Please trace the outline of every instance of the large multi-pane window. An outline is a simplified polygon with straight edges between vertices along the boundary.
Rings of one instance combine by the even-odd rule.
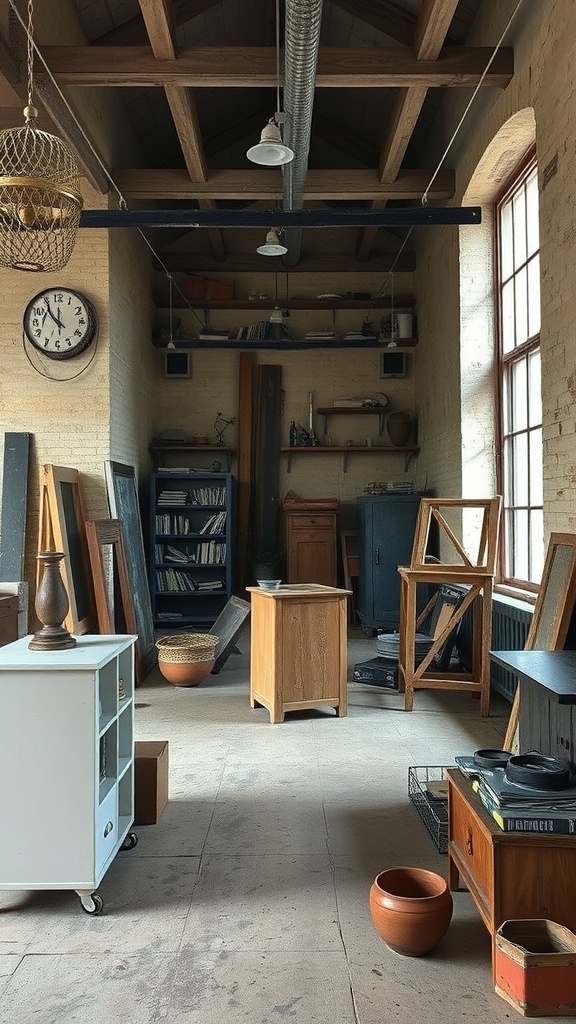
[[[540,582],[544,555],[543,516],[542,413],[540,351],[540,286],[538,178],[536,163],[532,160],[497,204],[498,250],[497,274],[499,315],[500,452],[500,481],[503,497],[502,579],[515,585],[537,586]]]

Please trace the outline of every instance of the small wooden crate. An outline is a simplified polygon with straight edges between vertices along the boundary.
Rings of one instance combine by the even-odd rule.
[[[495,933],[494,976],[496,992],[524,1016],[576,1016],[576,935],[566,927],[545,919],[530,920],[509,920],[504,922]]]

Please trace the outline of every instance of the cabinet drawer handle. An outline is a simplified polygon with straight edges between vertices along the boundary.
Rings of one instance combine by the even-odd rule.
[[[103,833],[104,837],[107,837],[112,831],[114,827],[113,821],[109,821],[106,825]]]
[[[473,840],[472,833],[468,831],[468,835],[465,846],[467,855],[473,856]]]
[[[378,547],[377,546],[374,550],[374,560],[376,565],[380,565],[380,551]]]

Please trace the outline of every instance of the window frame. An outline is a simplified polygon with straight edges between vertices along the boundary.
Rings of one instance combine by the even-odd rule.
[[[505,485],[505,438],[520,434],[528,435],[532,428],[528,422],[522,431],[509,430],[505,433],[505,408],[506,392],[505,383],[509,369],[514,363],[525,362],[527,367],[532,352],[541,355],[541,322],[538,332],[509,351],[504,351],[502,295],[504,280],[502,274],[502,226],[501,211],[525,186],[527,181],[535,171],[538,182],[538,169],[536,147],[531,146],[496,198],[494,205],[494,231],[495,235],[494,254],[495,261],[494,270],[496,343],[495,364],[496,388],[496,471],[499,491],[503,496],[502,523],[498,564],[500,585],[515,592],[538,593],[539,583],[506,574],[506,539],[509,509],[526,507],[528,514],[533,509],[543,509],[543,505],[530,504],[530,467],[527,463],[527,503],[516,505],[511,501],[505,502],[510,490]],[[528,533],[527,557],[529,567],[531,554],[530,533]],[[517,268],[505,280],[512,280],[518,272]],[[542,557],[544,557],[544,539],[542,538]],[[542,436],[542,418],[538,428]],[[540,239],[538,239],[538,254],[540,254]],[[524,266],[530,263],[527,257]]]

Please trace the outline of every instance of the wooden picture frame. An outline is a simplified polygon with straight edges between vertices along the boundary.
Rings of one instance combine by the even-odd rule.
[[[141,680],[157,662],[152,610],[144,549],[141,519],[136,480],[135,467],[110,461],[105,463],[105,469],[110,513],[112,518],[120,521],[127,572],[135,618],[136,632],[138,640]]]
[[[80,487],[79,474],[76,470],[45,463],[41,469],[39,550],[55,550],[65,552],[61,566],[63,581],[69,598],[69,610],[64,623],[70,633],[80,635],[95,631],[96,625],[95,600],[85,528],[85,517]]]
[[[576,606],[576,534],[552,533],[550,537],[539,591],[525,645],[523,650],[564,650],[568,637],[572,633],[575,640],[576,624],[573,620]],[[517,685],[504,741],[504,749],[513,749],[517,744],[517,735],[520,695],[520,689]]]
[[[115,519],[87,520],[85,526],[94,586],[98,627],[101,634],[137,634],[137,623],[125,554],[120,520]],[[142,660],[138,638],[135,644],[135,679],[138,686],[142,678]],[[104,557],[104,550],[108,545],[111,549],[111,562],[107,569]],[[110,569],[112,573],[111,586],[108,575]]]

